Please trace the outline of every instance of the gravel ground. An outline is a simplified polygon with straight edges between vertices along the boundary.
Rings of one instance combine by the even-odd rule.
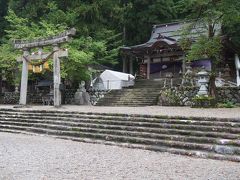
[[[197,179],[204,180],[208,179],[213,180],[239,180],[240,174],[240,163],[203,159],[174,155],[166,153],[161,153],[135,149],[122,148],[113,146],[108,146],[96,144],[89,144],[57,139],[49,137],[35,136],[30,136],[18,134],[0,133],[0,180],[34,180],[40,179],[44,180],[73,179],[98,179],[102,180],[109,179],[151,179],[162,180],[166,179],[187,180],[192,180]]]
[[[132,114],[160,115],[175,116],[181,116],[190,117],[188,116],[197,117],[208,117],[229,118],[239,118],[240,120],[240,108],[230,108],[232,109],[226,108],[201,108],[179,107],[175,107],[157,106],[135,107],[117,107],[95,106],[79,106],[69,105],[67,106],[63,106],[60,108],[55,108],[52,106],[31,106],[27,108],[21,108],[19,109],[38,110],[48,110],[69,111],[85,112],[110,113]],[[13,106],[5,105],[0,105],[0,108],[13,108]]]

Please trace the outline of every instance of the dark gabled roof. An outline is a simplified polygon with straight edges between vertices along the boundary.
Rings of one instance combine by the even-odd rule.
[[[155,25],[154,24],[150,39],[145,43],[138,45],[128,47],[124,47],[120,49],[124,52],[130,52],[135,54],[139,54],[141,51],[152,50],[156,47],[158,46],[177,47],[178,47],[178,41],[179,41],[181,37],[181,33],[183,29],[187,27],[192,23],[178,22],[173,22],[175,23],[171,23]],[[195,25],[192,29],[191,27],[191,32],[188,34],[189,38],[194,39],[200,35],[206,33],[206,31],[203,27]]]
[[[173,46],[173,47],[177,45],[177,39],[174,38],[169,35],[170,34],[165,32],[175,31],[174,32],[179,29],[180,26],[181,28],[181,24],[177,23],[173,23],[171,24],[154,25],[153,28],[151,36],[148,42],[134,46],[126,47],[121,48],[122,51],[130,51],[130,52],[138,54],[141,51],[146,50],[150,50],[154,48],[159,45],[168,46]]]
[[[120,49],[123,51],[131,51],[133,53],[137,54],[143,51],[153,50],[155,47],[162,46],[176,47],[177,45],[177,41],[174,39],[167,37],[162,36],[159,34],[157,38],[152,38],[147,42],[143,44],[135,45],[136,46],[124,47]]]
[[[185,23],[170,23],[166,24],[154,25],[153,28],[151,36],[149,42],[151,42],[159,36],[159,34],[164,37],[168,37],[174,39],[176,41],[178,41],[180,37],[180,34],[177,32],[179,31],[183,28],[184,24]]]

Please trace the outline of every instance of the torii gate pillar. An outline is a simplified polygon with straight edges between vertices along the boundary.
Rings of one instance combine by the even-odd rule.
[[[68,56],[68,55],[67,51],[64,51],[60,50],[59,45],[66,42],[70,41],[72,36],[76,35],[76,29],[72,28],[58,35],[49,37],[44,39],[38,39],[29,41],[27,40],[14,40],[13,43],[15,49],[22,49],[24,53],[22,57],[17,58],[17,61],[22,62],[23,62],[22,72],[21,83],[20,100],[19,104],[22,105],[26,105],[27,103],[27,96],[28,74],[28,65],[29,61],[34,60],[40,60],[47,59],[51,56],[53,55],[53,59],[54,83],[54,106],[56,107],[60,107],[61,105],[61,94],[60,87],[61,83],[60,66],[60,57],[64,57]],[[53,46],[53,52],[51,53],[46,53],[44,54],[40,53],[37,55],[34,54],[30,55],[30,49],[35,48],[41,48],[41,49],[45,46]]]
[[[28,79],[28,63],[26,59],[23,59],[22,69],[21,84],[20,96],[20,100],[19,104],[22,105],[26,105],[27,101],[27,95]],[[30,54],[29,49],[25,48],[24,50],[23,48],[23,52],[24,56],[28,56]]]
[[[54,54],[53,55],[53,66],[54,82],[54,106],[56,107],[60,107],[61,103],[61,95],[60,86],[61,82],[60,67],[59,51],[59,47],[58,44],[54,44],[53,47]]]

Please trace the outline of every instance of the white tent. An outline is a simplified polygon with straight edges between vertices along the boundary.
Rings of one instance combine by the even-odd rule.
[[[100,74],[100,76],[94,79],[93,82],[93,89],[98,90],[102,90],[119,89],[123,89],[121,88],[126,87],[133,86],[134,85],[134,81],[135,77],[133,75],[125,73],[109,70],[105,70],[104,72]]]

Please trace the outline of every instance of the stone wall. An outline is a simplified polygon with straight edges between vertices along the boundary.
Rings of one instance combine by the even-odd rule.
[[[172,88],[162,89],[159,94],[158,103],[158,105],[167,106],[192,106],[193,104],[193,99],[196,95],[198,91],[198,87],[175,87],[177,88]],[[222,88],[217,88],[217,100],[220,104],[221,103],[231,102],[236,104],[240,104],[240,87],[220,87]],[[19,100],[19,93],[11,92],[7,92],[5,93],[0,95],[0,103],[3,104],[18,104]],[[42,99],[40,95],[36,94],[28,94],[28,97],[27,102],[31,104],[42,104]],[[102,97],[103,97],[106,92],[102,91],[104,92],[89,92],[90,96],[91,103],[94,104]],[[75,90],[70,90],[72,91],[65,91],[65,104],[73,104],[74,100],[74,96]]]
[[[218,102],[225,103],[223,102],[227,102],[229,101],[235,103],[239,103],[240,105],[240,87],[220,87],[222,88],[217,88],[217,94]]]
[[[197,87],[176,87],[174,88],[162,89],[160,92],[158,100],[158,105],[167,106],[192,106],[193,104],[193,99],[196,95],[198,91],[199,88]],[[240,104],[240,87],[220,87],[218,88],[217,89],[217,101],[218,103],[222,103],[231,102],[236,104]]]
[[[15,92],[6,92],[2,94],[1,99],[1,103],[6,104],[18,104],[20,98],[20,94]]]
[[[78,89],[66,89],[64,92],[64,99],[63,97],[65,104],[74,104],[74,96],[77,90]]]
[[[0,104],[18,104],[19,102],[20,97],[20,93],[12,92],[7,92],[0,94]],[[43,102],[42,97],[47,94],[39,93],[28,93],[27,96],[27,103],[30,104],[43,104]],[[75,89],[68,89],[64,91],[63,99],[62,100],[63,104],[75,104],[74,101],[74,96],[77,90]],[[89,91],[91,105],[95,105],[98,100],[104,96],[107,92],[108,91]]]
[[[158,105],[165,106],[191,106],[192,104],[192,98],[195,97],[196,94],[198,89],[195,87],[183,87],[185,88],[179,87],[176,87],[172,88],[162,89],[160,92],[158,100]]]

